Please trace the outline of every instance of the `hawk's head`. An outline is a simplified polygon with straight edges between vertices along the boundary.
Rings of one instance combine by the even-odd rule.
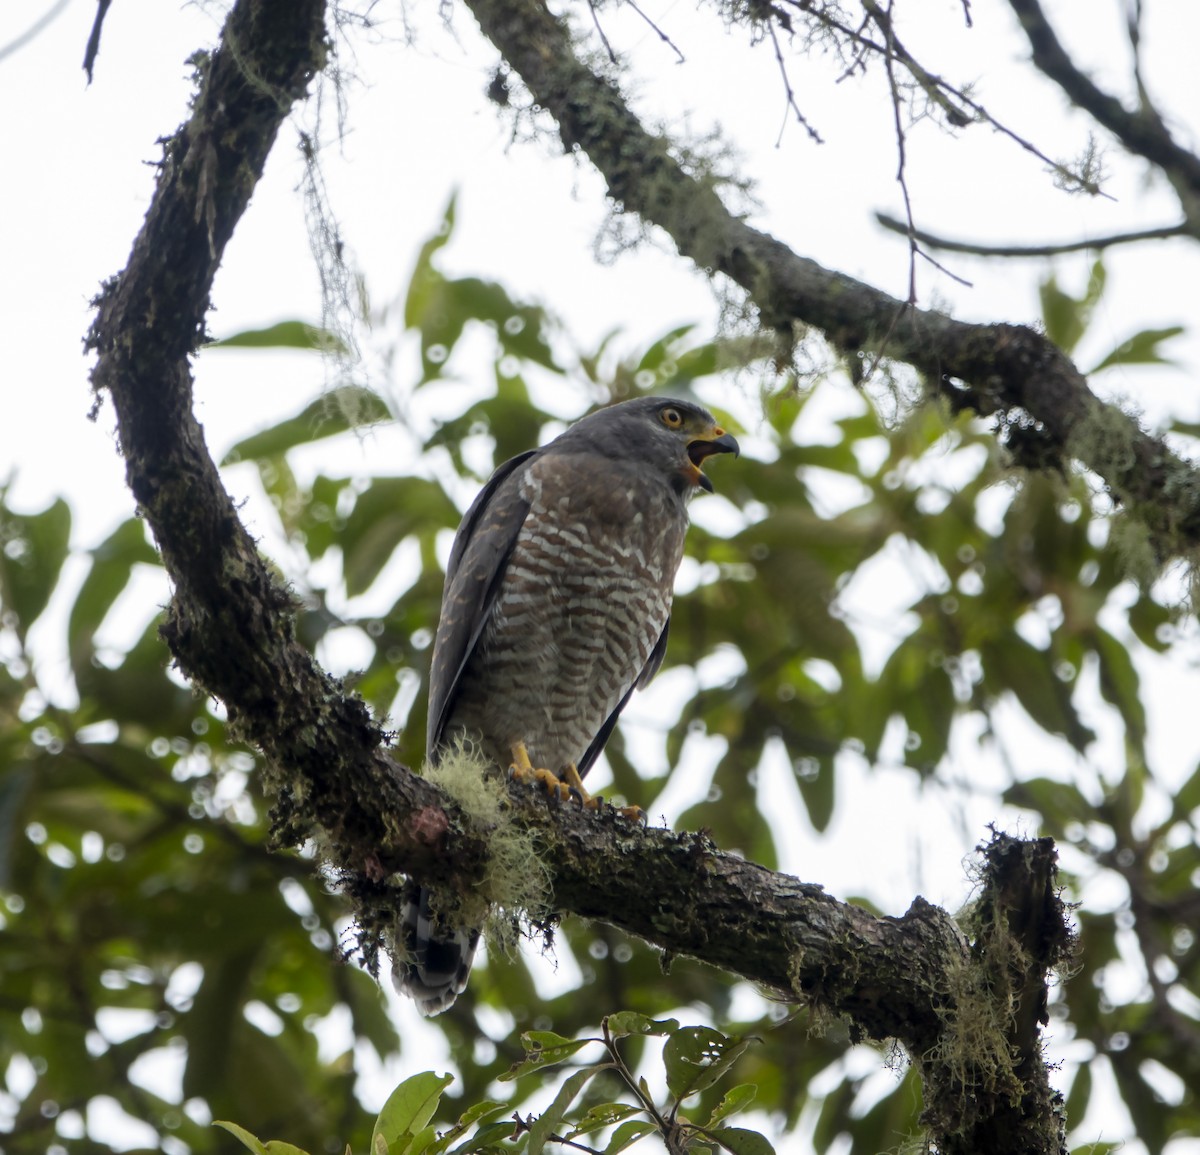
[[[714,485],[703,471],[705,459],[716,454],[741,452],[737,440],[719,426],[711,413],[692,402],[660,397],[644,397],[609,406],[583,418],[569,431],[573,440],[579,438],[601,453],[619,460],[635,460],[658,469],[679,493],[687,497],[698,488],[712,493]]]

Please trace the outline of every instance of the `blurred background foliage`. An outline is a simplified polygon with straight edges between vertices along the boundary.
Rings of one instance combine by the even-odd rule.
[[[881,369],[857,392],[836,362],[804,377],[777,372],[760,340],[672,331],[646,349],[620,351],[619,337],[580,353],[542,307],[514,300],[502,285],[442,274],[437,256],[453,234],[453,207],[420,256],[401,310],[367,319],[393,344],[377,388],[337,384],[228,453],[227,468],[256,470],[285,546],[276,559],[301,599],[300,636],[323,656],[351,637],[359,663],[349,682],[394,732],[398,759],[420,766],[425,722],[423,687],[451,532],[492,465],[543,440],[590,406],[654,391],[698,397],[741,437],[744,458],[714,468],[717,496],[697,501],[653,728],[620,728],[608,748],[609,793],[639,802],[652,816],[705,751],[716,751],[710,787],[672,819],[678,828],[708,828],[718,844],[773,867],[782,851],[757,783],[766,759],[786,764],[815,831],[856,802],[838,788],[846,758],[969,783],[976,758],[1002,767],[996,816],[1007,803],[1060,842],[1081,940],[1076,970],[1053,991],[1053,1025],[1072,1125],[1084,1121],[1097,1074],[1107,1065],[1141,1143],[1159,1153],[1173,1137],[1200,1136],[1199,774],[1164,784],[1148,757],[1144,675],[1155,655],[1186,662],[1188,634],[1171,587],[1139,588],[1126,578],[1120,522],[1090,477],[1015,472],[987,424],[919,401],[920,383]],[[171,1152],[229,1150],[234,1138],[208,1125],[214,1117],[318,1151],[366,1148],[374,1118],[355,1094],[363,1069],[411,1073],[446,1055],[459,1077],[434,1122],[488,1099],[481,1126],[547,1101],[547,1069],[536,1063],[505,1084],[496,1079],[523,1058],[522,1030],[594,1037],[603,1016],[625,1010],[754,1038],[701,1093],[697,1118],[715,1117],[730,1086],[754,1086],[752,1125],[774,1137],[797,1128],[804,1148],[866,1154],[893,1148],[918,1129],[919,1090],[911,1076],[877,1078],[888,1056],[854,1040],[842,1022],[812,1024],[719,973],[678,959],[665,976],[657,953],[604,926],[566,919],[553,948],[568,967],[549,990],[526,955],[481,966],[452,1012],[402,1039],[374,981],[340,955],[345,926],[336,888],[306,855],[269,852],[254,756],[228,736],[219,705],[194,695],[171,670],[153,619],[130,647],[102,641],[115,618],[148,614],[128,598],[139,572],[158,563],[140,522],[132,517],[88,553],[83,580],[64,581],[72,516],[64,501],[29,515],[9,510],[0,490],[0,1100],[0,1145],[5,1151],[108,1150],[99,1118],[115,1119],[129,1145]],[[295,462],[386,420],[407,428],[415,449],[390,475],[306,473]],[[1049,335],[1070,352],[1105,287],[1099,263],[1082,298],[1046,281],[1043,318]],[[323,333],[292,321],[226,344],[346,352]],[[48,693],[38,658],[37,631],[66,631],[70,689]],[[1130,335],[1096,367],[1161,360],[1166,329]],[[606,1105],[615,1091],[601,1078],[576,1088],[572,1111]],[[623,1044],[627,1061],[662,1071],[658,1052],[637,1032]],[[1063,751],[1050,771],[1045,741],[1026,756],[1023,738],[1037,734]],[[513,1146],[511,1126],[487,1132],[487,1143]],[[436,390],[435,421],[411,415]],[[1101,729],[1119,755],[1095,759]],[[418,345],[415,371],[400,353]],[[895,822],[919,826],[919,809]]]

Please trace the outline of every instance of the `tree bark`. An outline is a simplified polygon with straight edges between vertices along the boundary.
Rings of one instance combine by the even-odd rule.
[[[154,534],[174,589],[162,633],[183,673],[226,705],[232,730],[264,751],[277,842],[292,846],[314,838],[326,861],[342,870],[370,954],[395,918],[396,871],[468,892],[488,886],[489,831],[473,827],[464,809],[437,787],[394,763],[382,748],[383,735],[362,704],[323,671],[295,638],[293,605],[236,515],[193,413],[189,357],[201,340],[213,277],[286,115],[325,61],[325,7],[321,0],[238,0],[228,16],[219,47],[200,67],[200,88],[191,117],[166,143],[153,201],[124,271],[102,288],[87,345],[97,353],[93,387],[113,400],[129,485]],[[902,1040],[923,1074],[931,1135],[945,1151],[1057,1151],[1061,1132],[1038,1048],[1047,970],[1061,958],[1067,939],[1063,911],[1054,894],[1054,845],[997,838],[988,851],[974,943],[943,912],[918,898],[902,918],[880,918],[829,897],[822,889],[719,852],[705,835],[639,828],[612,813],[553,806],[520,786],[500,784],[517,823],[535,839],[551,879],[550,908],[608,922],[674,953],[687,954],[794,999],[849,1017],[861,1035]],[[719,239],[727,224],[715,195],[710,197],[689,246],[771,288],[771,301],[786,289],[803,296],[830,274],[745,233],[759,248],[724,250]],[[993,338],[993,359],[1047,358],[1049,378],[1070,368],[1019,330],[972,331],[972,341]],[[840,307],[841,327],[865,332],[884,317],[879,293],[851,284]],[[677,179],[661,146],[650,141],[647,162],[660,166],[668,219],[690,203],[671,200]],[[903,339],[915,349],[911,317]],[[636,201],[637,179],[624,192]]]

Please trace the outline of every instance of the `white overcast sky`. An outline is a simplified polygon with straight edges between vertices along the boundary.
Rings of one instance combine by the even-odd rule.
[[[0,215],[1,479],[11,478],[10,503],[30,511],[63,493],[76,511],[73,545],[86,550],[133,511],[114,446],[111,407],[93,424],[82,340],[97,284],[122,268],[152,193],[157,144],[186,116],[191,52],[215,42],[223,7],[152,0],[115,0],[107,20],[92,87],[80,67],[95,4],[72,0],[37,38],[0,58]],[[403,291],[419,244],[434,229],[452,188],[460,189],[458,234],[442,260],[449,271],[490,277],[554,310],[585,349],[616,328],[635,346],[687,321],[711,329],[718,313],[710,287],[662,240],[601,266],[592,245],[605,215],[601,182],[590,168],[558,154],[551,140],[517,145],[483,92],[495,54],[482,44],[466,9],[455,5],[452,32],[416,11],[417,43],[407,46],[397,4],[377,5],[378,28],[342,48],[342,63],[351,70],[346,137],[335,139],[332,89],[325,87],[324,162],[332,210],[378,306]],[[738,151],[761,206],[751,219],[804,254],[903,297],[909,280],[906,245],[873,223],[876,208],[900,215],[895,145],[881,74],[836,85],[833,63],[797,57],[789,71],[798,102],[827,142],[818,147],[791,121],[775,146],[786,107],[770,46],[747,53],[743,36],[673,0],[643,5],[679,45],[685,63],[632,15],[606,14],[608,38],[633,67],[636,106],[648,119],[701,134],[718,125]],[[949,139],[929,123],[909,135],[908,177],[918,224],[950,235],[1001,242],[1073,239],[1175,221],[1173,199],[1114,148],[1108,155],[1111,200],[1065,196],[1037,160],[983,126]],[[842,807],[832,838],[820,840],[798,826],[788,866],[844,895],[877,887],[881,901],[900,910],[917,889],[952,906],[966,897],[959,863],[993,815],[952,792],[935,804],[902,772],[863,779],[850,767],[844,789],[862,788],[881,804],[876,816]],[[285,127],[216,282],[210,328],[217,336],[291,317],[320,320],[320,296],[301,202],[297,125],[312,128],[311,110]],[[925,0],[918,8],[932,25],[908,30],[906,44],[931,70],[968,83],[992,113],[1055,157],[1078,155],[1089,127],[1024,63],[1027,52],[1005,3],[975,0],[973,32],[963,28],[961,0]],[[310,357],[213,353],[198,360],[197,405],[214,453],[308,404],[324,377]],[[1083,363],[1143,327],[1197,323],[1198,253],[1177,241],[1112,253],[1109,292]],[[1200,5],[1148,0],[1145,33],[1146,78],[1183,140],[1196,144],[1200,92],[1194,47],[1200,42]],[[927,266],[918,273],[922,304],[941,303],[967,319],[1028,322],[1037,318],[1036,283],[1045,266],[945,258],[951,269],[975,283],[969,290]],[[1100,82],[1126,94],[1128,55],[1118,0],[1050,3],[1064,39]],[[1194,332],[1171,347],[1182,368],[1106,375],[1096,387],[1128,398],[1154,420],[1169,412],[1200,421],[1199,348]],[[922,837],[896,847],[889,880],[844,849],[894,838],[894,805],[922,802]],[[52,2],[0,6],[0,49],[23,33]],[[1196,741],[1169,736],[1158,740],[1164,760],[1181,769],[1197,759]],[[1090,260],[1074,256],[1055,265],[1066,288],[1081,291]],[[358,448],[363,469],[382,468],[377,445]],[[230,484],[253,491],[250,473],[233,470]],[[1151,701],[1151,724],[1165,723],[1166,712]]]

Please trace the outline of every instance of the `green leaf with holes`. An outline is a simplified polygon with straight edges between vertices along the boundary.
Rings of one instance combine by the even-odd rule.
[[[706,1089],[718,1081],[754,1040],[729,1036],[706,1026],[684,1027],[670,1035],[663,1049],[663,1060],[668,1087],[674,1097],[679,1101]]]

